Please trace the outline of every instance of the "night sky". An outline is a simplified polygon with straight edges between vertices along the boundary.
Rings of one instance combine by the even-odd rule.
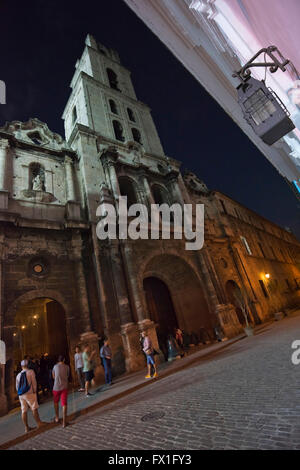
[[[5,81],[7,89],[7,105],[0,105],[0,126],[11,120],[27,121],[31,117],[36,117],[47,123],[50,129],[64,135],[63,124],[61,116],[70,93],[69,85],[73,76],[75,63],[82,53],[87,33],[91,33],[100,43],[118,50],[123,65],[132,71],[133,81],[138,98],[150,106],[165,152],[169,156],[182,161],[182,167],[191,169],[212,189],[219,190],[280,225],[289,227],[300,237],[299,203],[282,177],[194,78],[159,40],[121,0],[91,0],[87,2],[30,0],[30,2],[1,0],[0,9],[0,36],[1,44],[0,67],[0,79]]]

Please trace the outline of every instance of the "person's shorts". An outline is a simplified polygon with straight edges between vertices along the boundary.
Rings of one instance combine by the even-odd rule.
[[[85,381],[88,382],[89,382],[94,378],[94,374],[93,370],[85,372],[84,373]]]
[[[27,411],[29,407],[32,411],[33,411],[38,409],[39,407],[36,393],[26,393],[26,394],[19,396],[19,398],[21,406],[21,412],[23,413]]]
[[[155,365],[155,363],[154,359],[153,354],[149,354],[148,356],[147,354],[147,364]]]
[[[59,400],[61,400],[61,406],[67,406],[67,401],[68,391],[67,389],[63,389],[65,390],[57,391],[52,390],[54,403],[59,403]]]

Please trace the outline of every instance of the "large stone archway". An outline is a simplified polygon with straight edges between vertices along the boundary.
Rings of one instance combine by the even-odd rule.
[[[179,327],[189,333],[194,333],[200,336],[203,329],[212,334],[212,319],[202,284],[198,275],[191,265],[184,259],[173,254],[160,254],[150,259],[144,267],[144,271],[142,275],[142,280],[153,277],[161,280],[168,288],[171,297]],[[151,317],[149,311],[147,316]],[[145,305],[147,303],[145,298]]]
[[[38,353],[40,348],[35,347],[34,338],[34,334],[28,336],[33,338],[30,347],[26,346],[28,351],[23,348],[19,352],[16,344],[17,334],[22,339],[21,343],[26,340],[22,332],[22,326],[19,319],[24,318],[24,325],[27,329],[27,323],[25,326],[26,310],[29,312],[32,310],[30,318],[32,324],[35,316],[33,309],[39,309],[43,303],[48,303],[48,322],[44,329],[49,329],[46,342],[41,340],[43,347],[45,343],[51,352],[56,353],[56,339],[61,336],[62,341],[58,342],[62,349],[61,354],[68,354],[72,347],[71,342],[72,335],[71,330],[71,310],[69,304],[60,293],[48,289],[32,290],[17,298],[10,306],[5,314],[4,340],[6,345],[7,360],[5,370],[5,389],[9,405],[9,407],[13,407],[15,400],[15,385],[16,361],[19,361],[21,355],[27,354]],[[61,318],[58,327],[55,323],[54,317]],[[57,338],[55,336],[55,328],[59,329]],[[65,332],[61,330],[65,324]],[[65,340],[67,345],[62,345]],[[33,323],[31,326],[34,329]]]

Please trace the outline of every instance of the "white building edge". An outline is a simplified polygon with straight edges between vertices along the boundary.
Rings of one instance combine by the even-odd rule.
[[[233,23],[227,0],[124,0],[128,5],[146,24],[173,53],[229,115],[245,133],[265,156],[290,183],[294,183],[295,192],[300,191],[300,142],[296,135],[282,138],[272,146],[266,145],[254,132],[243,116],[237,101],[237,93],[236,88],[240,83],[238,79],[231,76],[233,72],[240,69],[260,48],[265,47],[271,44],[260,44],[253,35],[250,39],[244,33],[242,24]],[[280,71],[275,74],[267,73],[267,85],[272,87],[293,114],[286,92],[291,77]],[[265,69],[252,69],[252,74],[255,78],[264,79]],[[276,44],[280,48],[280,44]]]

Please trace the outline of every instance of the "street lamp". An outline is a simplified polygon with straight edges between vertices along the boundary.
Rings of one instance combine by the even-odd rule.
[[[264,275],[266,276],[265,277],[268,279],[270,278],[270,274],[268,273]]]
[[[234,73],[232,77],[237,77],[241,80],[241,84],[237,87],[238,95],[238,101],[242,110],[245,119],[251,126],[254,131],[266,144],[271,145],[288,133],[292,131],[295,127],[289,116],[291,116],[283,103],[275,92],[271,88],[267,87],[264,80],[260,81],[251,77],[250,67],[262,67],[269,68],[270,72],[274,73],[280,68],[283,72],[286,71],[286,65],[291,62],[284,58],[275,45],[262,49],[245,64],[239,71]],[[269,56],[273,62],[253,62],[262,53]],[[282,59],[282,62],[272,53],[276,51]]]

